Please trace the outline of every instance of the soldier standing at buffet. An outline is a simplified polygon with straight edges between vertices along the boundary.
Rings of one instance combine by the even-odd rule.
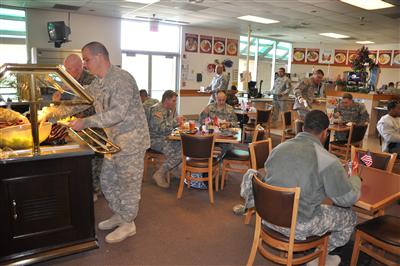
[[[100,179],[103,193],[114,215],[107,220],[100,222],[98,226],[100,230],[107,230],[116,229],[107,235],[105,240],[109,243],[119,242],[136,233],[136,227],[134,221],[138,213],[142,182],[145,152],[150,145],[148,127],[144,111],[140,100],[139,93],[135,79],[127,72],[115,66],[111,65],[108,52],[104,45],[98,42],[92,42],[85,45],[82,49],[83,60],[86,68],[97,77],[87,89],[89,94],[93,95],[96,114],[85,118],[79,118],[71,122],[69,126],[78,131],[90,127],[104,128],[108,137],[122,149],[119,153],[105,155]],[[54,117],[60,117],[76,113],[89,107],[83,106],[68,107],[62,104],[58,107],[48,108],[39,119]]]
[[[278,77],[275,79],[273,89],[272,87],[273,101],[273,122],[276,122],[278,120],[280,111],[281,112],[285,112],[289,110],[288,104],[289,102],[289,95],[291,88],[291,83],[290,79],[286,76],[285,71],[285,69],[281,67],[278,71]]]
[[[183,122],[183,117],[176,115],[176,106],[177,94],[171,90],[164,91],[162,98],[162,102],[152,106],[150,110],[148,121],[151,141],[151,149],[165,154],[166,159],[159,169],[153,174],[153,178],[158,186],[165,188],[168,188],[169,185],[166,180],[166,176],[169,171],[176,168],[179,173],[179,166],[182,160],[181,155],[181,142],[177,141],[170,141],[166,140],[166,137],[171,134],[174,128],[178,127],[181,122]]]
[[[311,105],[314,100],[314,95],[315,91],[317,91],[320,84],[324,76],[324,72],[320,69],[317,69],[313,74],[311,78],[307,78],[300,82],[298,86],[294,90],[295,97],[295,101],[293,109],[297,111],[300,119],[304,120],[305,115],[312,109]]]

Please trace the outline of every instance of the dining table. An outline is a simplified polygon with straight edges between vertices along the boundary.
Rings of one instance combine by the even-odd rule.
[[[239,128],[236,128],[232,129],[228,129],[221,131],[215,132],[213,133],[215,137],[215,143],[223,143],[234,144],[241,143],[241,136],[242,138],[241,129]],[[180,133],[177,133],[177,131],[173,131],[167,138],[169,140],[175,141],[179,141],[181,140]],[[197,130],[193,133],[189,132],[189,134],[196,135],[206,135],[210,133],[202,132],[201,130]],[[224,133],[228,131],[228,134]]]

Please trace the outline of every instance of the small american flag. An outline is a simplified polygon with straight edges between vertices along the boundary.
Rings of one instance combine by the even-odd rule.
[[[369,167],[373,164],[373,160],[370,152],[368,150],[367,153],[360,158],[363,163],[368,167]]]

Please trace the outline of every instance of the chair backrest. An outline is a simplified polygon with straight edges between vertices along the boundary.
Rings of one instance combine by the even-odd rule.
[[[181,134],[182,151],[184,156],[187,157],[201,159],[207,159],[212,157],[212,153],[214,144],[214,136],[213,134],[207,135],[199,135]]]
[[[257,109],[256,120],[256,124],[263,124],[269,122],[271,118],[272,108],[268,108],[270,109]]]
[[[370,152],[372,159],[372,163],[371,167],[374,168],[386,171],[390,173],[392,172],[393,167],[396,160],[397,155],[396,153],[390,154],[392,153],[380,152],[371,152],[370,150]],[[367,150],[359,148],[352,146],[351,149],[351,160],[354,160],[355,156],[355,154],[357,154],[358,162],[362,164],[361,157],[363,156],[368,152]]]
[[[255,210],[262,219],[272,224],[279,226],[290,228],[296,224],[300,193],[300,187],[292,188],[287,188],[272,186],[263,182],[255,176],[253,176],[252,181],[253,194],[254,196]]]
[[[295,121],[295,133],[296,135],[301,132],[303,132],[304,121],[297,119]]]
[[[351,139],[350,143],[357,143],[361,142],[364,138],[368,125],[369,124],[357,125],[353,124],[352,127],[351,135]]]
[[[266,133],[264,128],[256,128],[256,130],[254,132],[253,139],[252,137],[253,142],[257,141],[264,140],[266,136]]]
[[[292,126],[292,111],[285,111],[287,112],[282,112],[281,115],[284,128],[287,128]]]
[[[267,138],[269,139],[258,141],[256,141],[249,144],[250,157],[251,161],[251,165],[252,169],[259,170],[257,169],[263,168],[266,161],[272,149],[272,142],[271,138]]]

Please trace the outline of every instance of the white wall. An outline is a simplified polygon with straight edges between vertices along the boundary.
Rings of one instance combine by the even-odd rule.
[[[355,50],[360,49],[363,45],[346,45],[334,44],[330,45],[326,44],[299,43],[294,43],[292,48],[329,48],[338,49]],[[377,88],[381,87],[382,85],[392,81],[393,82],[400,81],[400,69],[396,68],[381,68],[381,72]],[[331,80],[335,80],[338,75],[342,75],[344,71],[351,71],[351,66],[337,66],[319,65],[315,65],[314,68],[323,70],[327,78]],[[309,64],[292,64],[292,73],[297,73],[300,77],[304,77],[306,73],[312,71],[313,65]],[[370,50],[396,50],[400,49],[400,44],[382,44],[378,45],[367,45]]]
[[[121,65],[122,60],[121,55],[120,34],[121,30],[120,19],[115,18],[86,15],[71,13],[70,16],[70,22],[71,34],[69,38],[71,42],[64,43],[61,48],[70,50],[75,49],[80,50],[86,43],[93,41],[98,41],[104,44],[109,51],[112,64]],[[31,47],[42,48],[53,48],[55,43],[48,43],[47,22],[54,21],[64,21],[68,24],[68,12],[58,12],[39,10],[28,9],[26,13],[27,24],[27,36],[28,62],[30,62]]]

